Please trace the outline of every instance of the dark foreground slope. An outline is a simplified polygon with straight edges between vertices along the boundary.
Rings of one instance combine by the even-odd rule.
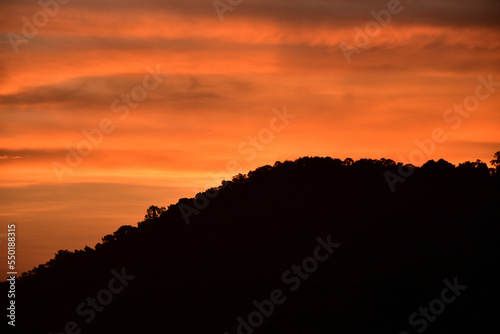
[[[302,334],[325,333],[487,333],[492,325],[496,328],[499,295],[498,286],[500,199],[499,175],[491,175],[484,164],[467,164],[457,168],[443,161],[426,163],[391,192],[384,176],[387,169],[397,174],[397,167],[389,161],[362,160],[355,162],[326,158],[302,158],[296,161],[261,167],[247,176],[238,176],[218,189],[198,198],[198,210],[191,199],[183,199],[156,218],[147,219],[137,227],[123,227],[92,249],[74,252],[60,251],[54,260],[24,276],[17,284],[17,328],[20,333],[154,333],[298,333]],[[271,294],[277,304],[263,303]],[[248,324],[239,328],[238,316]],[[196,211],[189,216],[189,226],[183,216]]]

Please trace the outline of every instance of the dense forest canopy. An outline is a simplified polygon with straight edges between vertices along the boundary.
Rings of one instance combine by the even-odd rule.
[[[500,151],[491,162],[494,168],[481,161],[465,162],[456,166],[444,160],[429,161],[420,167],[400,164],[388,159],[337,159],[326,157],[305,157],[263,166],[245,175],[239,174],[191,198],[184,198],[166,208],[152,205],[137,226],[123,225],[96,245],[79,251],[59,250],[53,259],[20,276],[18,281],[19,331],[23,333],[45,332],[60,333],[69,322],[88,333],[143,332],[163,327],[182,334],[203,330],[210,333],[236,333],[238,324],[254,309],[252,302],[270,298],[270,292],[275,291],[275,300],[287,301],[273,306],[274,314],[252,330],[261,333],[370,333],[412,331],[407,319],[419,306],[431,302],[443,287],[443,279],[452,282],[457,276],[459,282],[471,287],[443,315],[439,321],[426,323],[428,333],[459,333],[485,326],[494,309],[494,269],[498,264],[500,208]],[[278,291],[289,291],[279,278],[317,249],[319,240],[340,245],[326,262],[319,262],[317,272],[296,277],[301,288],[278,299]],[[87,309],[87,317],[81,316],[86,298],[98,294],[112,277],[121,277],[126,284],[103,311]],[[128,282],[122,277],[134,277]]]

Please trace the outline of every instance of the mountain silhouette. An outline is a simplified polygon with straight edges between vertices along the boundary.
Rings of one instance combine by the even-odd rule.
[[[16,283],[16,333],[246,333],[278,334],[369,333],[486,333],[497,322],[499,293],[497,288],[500,236],[500,172],[479,161],[453,165],[443,160],[426,162],[422,167],[398,164],[391,160],[362,160],[305,157],[292,161],[277,162],[237,176],[190,199],[184,198],[166,208],[151,206],[137,227],[123,226],[94,247],[76,251],[60,250],[52,260],[22,275]],[[2,282],[0,294],[7,295],[10,282]]]

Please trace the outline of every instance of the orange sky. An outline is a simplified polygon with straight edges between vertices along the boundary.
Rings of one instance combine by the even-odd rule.
[[[415,140],[428,140],[436,127],[444,130],[447,136],[425,160],[443,158],[453,163],[479,159],[489,161],[500,148],[500,84],[479,88],[482,97],[467,118],[448,108],[474,100],[481,77],[500,83],[500,2],[493,0],[378,1],[300,0],[245,0],[219,18],[211,0],[137,1],[70,1],[44,13],[37,1],[4,0],[0,5],[0,227],[0,270],[5,273],[5,236],[7,223],[18,223],[18,271],[24,271],[51,258],[57,250],[92,246],[124,224],[137,224],[149,205],[169,206],[181,197],[191,197],[208,186],[216,186],[222,175],[243,173],[262,165],[305,156],[407,159],[416,148]],[[68,167],[67,151],[84,147],[86,138],[82,132],[100,128],[107,129],[73,167]],[[372,11],[385,20],[390,14],[390,22],[372,33],[365,28],[375,21]],[[357,47],[358,53],[349,53],[350,63],[339,45]],[[357,30],[368,34],[364,44],[355,45]],[[130,93],[134,109],[118,99]],[[35,33],[25,26],[35,18],[39,24]],[[284,121],[274,118],[285,111],[292,116]],[[57,177],[54,164],[68,168]],[[164,73],[154,79],[146,68]],[[257,137],[257,145],[251,149],[251,137]],[[226,172],[230,160],[236,167]]]

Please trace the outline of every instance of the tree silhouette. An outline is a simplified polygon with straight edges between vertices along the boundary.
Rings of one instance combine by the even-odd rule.
[[[350,158],[346,158],[343,163],[344,163],[345,166],[351,166],[354,162],[354,160]]]
[[[159,218],[162,213],[166,211],[165,207],[160,207],[152,205],[147,209],[147,212],[144,218],[146,222],[147,221],[151,221],[156,219]]]
[[[445,279],[469,286],[435,322],[429,322],[426,333],[487,333],[496,322],[500,292],[496,289],[500,256],[500,173],[491,175],[482,161],[460,163],[458,167],[442,159],[427,162],[412,173],[396,192],[391,192],[383,175],[386,170],[396,174],[404,165],[387,159],[338,160],[327,157],[303,157],[293,161],[277,162],[227,180],[211,190],[212,197],[200,193],[194,198],[183,198],[167,208],[150,205],[142,222],[136,227],[126,225],[107,235],[95,247],[73,252],[66,250],[59,251],[52,260],[22,275],[16,285],[16,306],[22,318],[15,326],[19,333],[62,333],[70,321],[78,322],[83,334],[156,332],[165,326],[177,333],[250,333],[253,329],[236,329],[239,323],[262,309],[275,310],[254,333],[270,334],[337,333],[382,333],[417,332],[408,321],[410,315],[439,297]],[[113,269],[136,277],[128,286],[113,296],[109,306],[104,289],[119,288],[116,281],[109,285]],[[328,257],[328,247],[319,250],[315,241],[328,235],[342,246],[314,269],[314,256]],[[75,311],[75,307],[92,300],[99,310],[92,322]],[[280,290],[288,297],[286,303],[269,307],[269,292]],[[181,206],[193,206],[198,197],[198,206],[188,226],[182,215]],[[289,277],[302,284],[296,293],[283,280],[283,274],[294,268]],[[0,283],[0,295],[7,295],[9,283]],[[491,164],[500,167],[500,150]],[[203,197],[211,198],[207,205],[202,203]],[[87,314],[91,308],[79,308]]]
[[[500,151],[497,151],[494,155],[494,159],[489,162],[495,167],[497,173],[500,173]]]

